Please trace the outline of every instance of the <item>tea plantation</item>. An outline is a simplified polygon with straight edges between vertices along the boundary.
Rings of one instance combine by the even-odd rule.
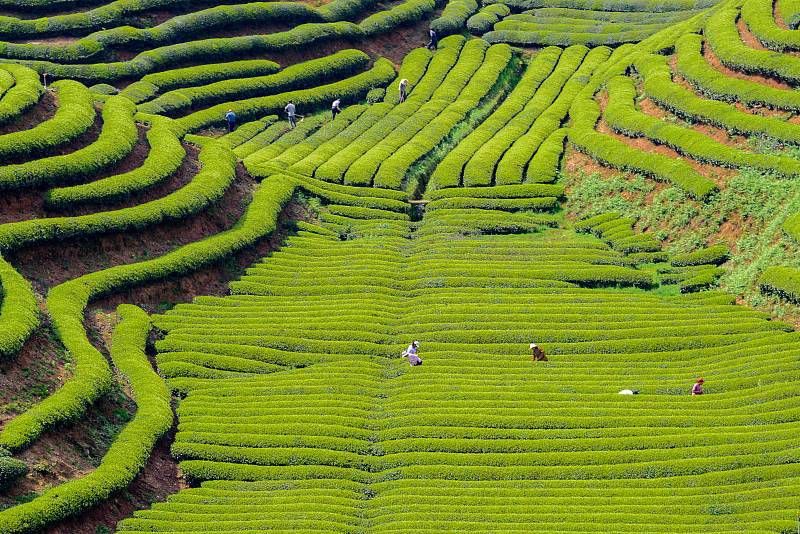
[[[265,2],[196,0],[0,0],[0,533],[188,533],[693,532],[791,533],[800,528],[800,115],[800,3],[796,0],[442,0]],[[423,365],[403,356],[415,340]],[[531,357],[531,342],[547,354],[541,362]]]

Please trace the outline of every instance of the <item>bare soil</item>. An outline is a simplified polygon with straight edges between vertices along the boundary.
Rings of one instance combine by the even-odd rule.
[[[705,177],[715,182],[720,188],[724,188],[725,183],[738,172],[734,169],[729,169],[710,164],[702,163],[693,159],[684,156],[675,150],[664,145],[658,144],[648,139],[641,137],[632,138],[617,133],[601,118],[597,126],[597,130],[602,133],[612,136],[628,145],[640,151],[658,153],[673,159],[682,159],[700,174]],[[607,103],[607,97],[601,92],[602,97],[597,99],[602,111],[604,110]]]
[[[188,487],[176,462],[170,455],[170,445],[174,438],[175,428],[157,443],[146,465],[127,490],[116,494],[107,500],[77,516],[61,522],[57,525],[45,530],[40,534],[96,534],[104,526],[112,532],[117,522],[132,515],[134,511],[149,508],[152,503],[165,500],[167,496]]]
[[[228,282],[240,277],[244,269],[278,249],[287,237],[289,231],[286,227],[286,222],[299,220],[310,221],[313,217],[303,205],[291,201],[278,216],[278,230],[256,242],[253,246],[236,253],[224,262],[207,266],[187,275],[149,283],[96,300],[90,305],[95,309],[108,312],[114,310],[121,303],[135,303],[150,312],[160,312],[176,303],[189,302],[197,296],[210,295],[221,296],[229,294]]]
[[[28,130],[47,120],[52,119],[58,106],[58,98],[55,91],[49,90],[43,94],[38,103],[11,122],[6,124],[0,125],[0,135],[27,130]]]
[[[748,74],[733,70],[723,65],[717,56],[713,52],[709,46],[704,45],[703,50],[704,58],[717,70],[727,76],[751,81],[776,88],[789,90],[793,89],[790,85],[770,77],[753,74]]]
[[[768,50],[762,44],[750,31],[745,22],[740,16],[737,21],[737,26],[742,42],[751,48],[758,50]]]
[[[581,172],[587,175],[598,174],[604,178],[608,179],[620,175],[632,176],[632,174],[621,171],[602,165],[588,155],[574,149],[570,146],[565,153],[564,160],[564,168],[567,173],[575,175]],[[566,191],[567,197],[569,197],[569,191]]]
[[[77,422],[54,429],[44,434],[30,447],[15,455],[18,459],[25,461],[29,469],[28,473],[17,481],[0,495],[0,506],[8,506],[16,504],[32,494],[38,493],[69,480],[84,476],[96,468],[119,430],[130,418],[136,406],[120,389],[102,398],[96,405],[91,407],[85,416]]]
[[[56,339],[48,324],[44,324],[27,342],[14,358],[0,360],[0,427],[5,422],[51,394],[72,374],[70,359]]]
[[[166,222],[141,230],[129,232],[118,232],[101,235],[62,240],[56,248],[50,242],[10,252],[6,257],[22,275],[33,282],[35,288],[43,293],[50,287],[90,272],[159,256],[182,245],[199,240],[227,229],[240,217],[244,210],[255,182],[240,165],[237,172],[237,178],[220,201],[209,209],[183,220]]]

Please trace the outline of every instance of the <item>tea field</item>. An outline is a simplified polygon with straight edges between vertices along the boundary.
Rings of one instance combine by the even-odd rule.
[[[189,0],[0,0],[0,533],[169,534],[530,532],[791,533],[800,528],[800,93],[800,4],[795,0],[439,0],[266,2]],[[417,340],[422,366],[400,355]],[[531,342],[547,353],[546,361],[532,361]]]

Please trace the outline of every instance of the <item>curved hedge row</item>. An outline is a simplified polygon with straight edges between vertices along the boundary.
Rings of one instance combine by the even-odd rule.
[[[467,28],[472,34],[480,36],[492,29],[495,23],[507,16],[511,13],[510,9],[504,4],[491,4],[481,8],[479,12],[473,15],[468,19],[466,24]]]
[[[105,393],[111,385],[111,371],[104,357],[90,342],[83,327],[84,309],[91,299],[143,283],[192,271],[219,260],[251,244],[275,230],[277,223],[277,215],[294,192],[295,185],[287,180],[272,179],[269,187],[261,187],[253,194],[253,200],[237,225],[231,229],[171,251],[157,258],[127,265],[122,265],[88,274],[56,286],[49,291],[47,305],[55,330],[64,346],[75,357],[76,367],[73,377],[52,395],[6,424],[0,433],[0,446],[15,450],[25,447],[52,425],[81,416],[89,405]]]
[[[58,78],[69,78],[93,83],[98,82],[111,82],[125,78],[136,78],[183,63],[193,61],[219,61],[232,59],[242,55],[262,52],[287,50],[301,45],[309,46],[332,39],[358,39],[364,35],[363,31],[355,24],[348,22],[322,23],[301,24],[288,31],[265,35],[207,39],[165,46],[142,52],[130,60],[105,63],[83,64],[64,64],[48,61],[20,61],[25,65]]]
[[[17,164],[0,167],[0,189],[52,185],[67,182],[74,182],[98,172],[118,162],[130,153],[138,140],[138,131],[133,119],[135,105],[128,99],[118,96],[111,96],[103,107],[103,128],[97,140],[88,146],[64,155],[52,156]]]
[[[729,251],[727,245],[715,245],[705,248],[699,249],[690,253],[680,254],[676,254],[672,256],[670,261],[671,265],[680,267],[685,266],[712,265],[720,265],[729,259]]]
[[[774,294],[782,298],[795,303],[800,302],[800,270],[794,267],[778,266],[773,266],[767,268],[758,279],[758,284],[761,291],[767,294]]]
[[[551,133],[540,145],[538,149],[534,154],[529,163],[525,173],[524,183],[550,183],[555,182],[558,177],[559,167],[564,150],[564,146],[568,131],[567,128],[561,128]]]
[[[503,159],[508,150],[523,136],[528,132],[538,118],[560,95],[564,86],[580,67],[588,52],[587,47],[575,46],[564,50],[551,74],[541,83],[532,98],[526,102],[524,108],[506,123],[489,141],[481,145],[464,167],[463,174],[463,184],[467,186],[491,184],[495,175],[496,167]]]
[[[390,31],[398,27],[423,19],[434,11],[436,4],[435,0],[405,0],[405,1],[387,10],[376,13],[367,17],[358,24],[358,29],[366,36],[377,36]]]
[[[615,31],[609,32],[573,31],[576,27],[571,24],[562,24],[555,26],[547,24],[535,25],[531,24],[523,29],[521,24],[513,21],[501,21],[495,25],[495,30],[485,33],[482,37],[491,43],[506,43],[518,46],[565,46],[580,45],[591,47],[608,46],[639,42],[665,28],[670,25],[655,25],[651,28]]]
[[[590,232],[606,242],[614,249],[623,254],[657,252],[661,250],[661,244],[649,234],[638,234],[632,229],[637,220],[630,218],[623,218],[617,213],[613,212],[599,215],[576,223],[575,227],[577,231]]]
[[[0,124],[4,124],[16,119],[23,113],[35,105],[44,93],[44,88],[39,80],[39,74],[32,70],[18,65],[0,65],[0,69],[9,73],[13,79],[13,84],[2,95],[0,99]]]
[[[134,170],[76,186],[54,188],[47,191],[44,196],[45,205],[49,208],[64,209],[80,204],[107,202],[146,190],[162,182],[177,171],[183,162],[186,152],[176,132],[176,127],[166,120],[155,122],[147,133],[147,138],[150,150],[143,164]]]
[[[410,144],[423,128],[437,119],[450,104],[454,103],[483,63],[489,46],[484,40],[469,40],[463,47],[456,63],[431,95],[430,99],[406,115],[396,114],[398,124],[389,124],[394,127],[388,132],[371,129],[359,140],[366,150],[352,153],[357,156],[344,174],[344,183],[352,185],[372,185],[379,168],[391,156],[395,154],[404,146]],[[388,182],[382,186],[394,189],[399,187],[403,176],[390,176]],[[482,89],[489,90],[495,83],[491,82],[490,86]],[[418,95],[413,94],[410,98],[416,100]],[[381,187],[378,181],[374,181],[376,186]]]
[[[16,354],[39,325],[39,307],[31,286],[10,264],[0,257],[0,356],[5,357]]]
[[[526,174],[529,163],[535,153],[548,136],[558,129],[568,112],[576,95],[585,87],[593,72],[609,58],[611,51],[604,47],[598,47],[591,50],[585,57],[582,63],[566,82],[557,97],[548,108],[539,115],[526,133],[515,140],[513,144],[498,163],[495,173],[495,183],[500,184],[515,184],[522,183]]]
[[[634,103],[636,92],[633,81],[629,77],[619,76],[608,82],[609,99],[604,116],[610,127],[624,135],[649,138],[655,142],[666,145],[681,153],[701,161],[733,167],[748,167],[790,177],[800,175],[800,162],[788,157],[744,152],[727,146],[691,129],[671,124],[636,110]]]
[[[384,103],[395,105],[399,103],[399,80],[407,79],[407,87],[406,92],[409,96],[426,73],[431,60],[433,56],[432,52],[427,48],[415,48],[407,54],[404,57],[395,81],[386,91],[382,99]]]
[[[264,96],[304,88],[350,75],[367,66],[371,58],[361,51],[350,49],[337,52],[331,55],[290,66],[277,73],[241,79],[224,80],[207,85],[179,89],[167,92],[148,102],[138,106],[139,111],[146,113],[174,116],[189,110],[193,110],[215,104]]]
[[[708,18],[703,32],[707,43],[722,63],[729,68],[748,73],[760,74],[775,77],[786,82],[796,84],[800,83],[800,58],[772,51],[756,50],[745,45],[741,40],[736,22],[739,15],[738,10],[733,8],[724,8],[716,11]]]
[[[741,6],[741,16],[750,32],[766,47],[776,51],[795,50],[800,49],[800,37],[796,31],[780,28],[775,21],[773,11],[773,2],[769,0],[747,0]]]
[[[430,61],[423,76],[403,103],[393,107],[388,111],[383,110],[377,116],[377,120],[365,124],[366,120],[376,118],[367,114],[342,133],[346,143],[315,170],[314,177],[333,182],[343,182],[345,174],[353,163],[377,143],[386,138],[401,124],[410,117],[430,99],[436,90],[442,87],[442,91],[446,91],[443,82],[457,62],[464,46],[465,39],[458,34],[444,38],[440,43],[439,48]],[[333,143],[338,142],[334,138]]]
[[[448,198],[489,198],[520,199],[540,197],[553,197],[562,198],[564,195],[564,186],[560,185],[536,184],[527,184],[523,185],[504,185],[492,187],[470,187],[439,189],[431,192],[425,196],[431,201]]]
[[[249,120],[272,113],[281,112],[288,101],[292,99],[300,112],[329,105],[334,99],[339,98],[344,102],[361,100],[366,93],[375,86],[385,85],[395,77],[395,70],[391,62],[383,58],[378,58],[370,70],[343,80],[308,89],[302,89],[274,95],[230,102],[214,106],[205,110],[193,113],[175,121],[184,132],[193,132],[206,127],[224,122],[224,115],[228,109],[232,109],[241,120]]]
[[[306,157],[318,147],[324,143],[335,137],[356,120],[365,112],[368,106],[354,105],[346,108],[337,116],[336,120],[326,121],[324,117],[315,117],[311,118],[321,123],[319,129],[301,142],[293,142],[287,139],[288,135],[283,136],[278,143],[272,145],[253,154],[253,159],[245,158],[245,166],[249,165],[251,174],[256,174],[254,165],[263,169],[267,166],[277,172],[284,171]],[[306,123],[300,123],[295,131],[299,130]],[[262,170],[257,173],[262,175],[267,174]],[[280,147],[274,146],[280,143]]]
[[[491,115],[449,152],[436,168],[429,181],[428,187],[429,191],[444,187],[457,187],[461,182],[464,168],[477,152],[484,146],[516,116],[521,112],[553,70],[561,54],[560,48],[551,47],[543,50],[530,62],[518,84]]]
[[[169,70],[146,75],[140,80],[131,84],[119,93],[139,104],[154,97],[159,93],[179,88],[210,84],[216,82],[238,78],[246,78],[271,74],[276,72],[281,68],[277,63],[267,60],[241,60],[232,62],[208,64]]]
[[[0,488],[5,488],[9,486],[11,482],[18,478],[27,472],[27,465],[22,461],[11,457],[9,452],[4,449],[0,449]]]
[[[199,212],[220,199],[236,178],[235,161],[229,148],[221,143],[209,143],[200,153],[199,159],[202,168],[187,185],[163,197],[127,208],[71,217],[55,217],[14,222],[0,225],[0,250],[11,250],[50,240],[62,240],[80,236],[88,236],[101,233],[126,231],[143,228],[166,221],[183,219]]]
[[[374,177],[374,186],[395,189],[401,188],[405,181],[405,177],[412,165],[433,151],[459,123],[465,119],[495,88],[503,72],[509,68],[514,54],[508,45],[495,45],[488,48],[483,62],[458,95],[456,99],[430,120],[415,115],[414,120],[424,122],[423,127],[405,143],[383,160]],[[410,123],[406,122],[402,127],[407,129]]]
[[[291,130],[291,126],[287,121],[272,121],[267,127],[234,149],[235,155],[240,159],[244,159],[255,152],[268,146],[272,143]],[[272,115],[277,120],[278,116]]]
[[[54,83],[52,87],[58,92],[58,107],[53,117],[36,125],[29,129],[6,134],[0,136],[0,157],[12,157],[22,155],[32,157],[67,143],[71,141],[86,131],[94,122],[96,113],[92,94],[85,86],[77,82],[67,80]]]
[[[150,28],[137,28],[125,26],[97,32],[65,45],[0,43],[0,56],[8,59],[53,61],[61,63],[85,63],[106,53],[109,48],[126,46],[132,48],[162,46],[179,42],[185,38],[238,24],[287,22],[294,21],[302,23],[323,22],[317,11],[313,8],[302,3],[288,2],[254,2],[240,5],[219,5],[196,12],[175,16],[157,26]]]
[[[783,19],[785,23],[789,28],[796,29],[800,20],[800,3],[796,0],[783,0],[778,3],[778,13]]]
[[[564,8],[584,10],[629,12],[652,12],[656,13],[677,11],[696,10],[710,7],[716,4],[716,0],[670,0],[665,2],[657,0],[488,0],[487,4],[502,3],[516,10],[528,10],[538,8]]]
[[[88,31],[93,31],[112,26],[124,21],[125,17],[148,10],[173,6],[179,7],[185,0],[112,0],[102,5],[80,12],[42,16],[35,18],[22,18],[7,16],[0,17],[0,33],[15,38],[30,36],[77,34]],[[38,13],[49,7],[65,10],[66,4],[92,4],[84,0],[65,0],[47,1],[25,0],[2,3],[0,5],[12,5],[14,9],[25,9]],[[249,0],[235,0],[243,3]]]
[[[431,21],[430,27],[441,37],[460,32],[463,30],[467,21],[478,9],[480,4],[475,0],[450,0],[446,5],[441,16]]]
[[[64,64],[57,61],[84,61],[104,48],[98,41],[83,39],[85,45],[57,52],[55,48],[44,45],[20,45],[5,43],[0,49],[5,57],[18,57],[17,61],[58,78],[68,78],[92,82],[111,82],[124,78],[140,78],[156,71],[166,69],[177,64],[193,61],[212,62],[235,58],[242,55],[271,51],[276,52],[303,46],[309,46],[330,40],[359,40],[390,31],[401,25],[418,20],[432,12],[435,6],[434,0],[409,0],[388,10],[375,13],[357,24],[349,22],[316,22],[300,24],[289,30],[265,35],[205,39],[163,46],[142,52],[129,60],[104,63],[78,63]],[[263,9],[277,17],[293,17],[295,12],[309,10],[309,14],[324,21],[336,21],[352,16],[374,3],[374,0],[343,0],[333,2],[316,10],[297,3],[287,2],[257,2]],[[108,33],[107,41],[129,45],[148,34],[128,27],[97,33],[97,37]],[[215,14],[208,23],[227,24],[232,20],[226,13],[226,9],[249,16],[259,17],[258,11],[248,15],[245,6],[219,6],[207,11]],[[140,86],[142,93],[134,93],[139,97],[145,97],[152,91],[152,87]],[[167,39],[169,32],[154,33],[157,43]],[[172,22],[171,31],[181,32],[180,25]],[[40,56],[43,60],[31,60],[32,54]],[[71,60],[62,56],[71,54],[76,58]],[[281,9],[287,10],[281,15]]]
[[[135,306],[122,305],[117,309],[122,321],[114,329],[110,351],[112,361],[130,385],[137,409],[134,417],[120,432],[95,470],[82,478],[70,481],[50,489],[28,502],[0,511],[0,529],[7,534],[19,534],[32,532],[79,513],[109,498],[114,492],[127,488],[146,464],[156,441],[172,427],[173,417],[170,392],[163,380],[151,367],[145,351],[145,346],[151,327],[150,319],[145,312]]]
[[[698,91],[714,99],[735,103],[740,102],[746,106],[757,106],[761,105],[773,108],[795,111],[800,111],[800,95],[797,91],[776,88],[755,82],[726,76],[709,65],[702,54],[702,36],[695,34],[687,34],[678,39],[675,44],[677,57],[676,68],[678,73]]]
[[[300,143],[303,143],[307,137],[313,134],[325,123],[328,118],[326,115],[320,114],[312,116],[306,117],[304,121],[298,123],[296,127],[283,134],[280,138],[274,141],[267,146],[258,150],[244,158],[243,162],[246,168],[252,173],[257,166],[261,166],[276,157],[280,155],[286,150]]]
[[[800,126],[775,118],[742,112],[733,105],[717,101],[699,98],[691,91],[673,81],[667,58],[659,55],[640,55],[635,62],[636,68],[644,78],[643,92],[661,106],[678,115],[693,121],[697,121],[714,125],[738,134],[769,137],[784,142],[800,144]]]
[[[698,199],[702,199],[717,190],[716,184],[702,176],[684,161],[649,152],[643,153],[608,135],[597,132],[590,128],[576,127],[568,129],[568,139],[576,148],[602,163],[621,170],[640,173],[651,176],[657,179],[670,182],[685,190],[692,196]]]
[[[595,10],[551,7],[545,7],[526,11],[518,15],[512,15],[508,20],[518,20],[534,22],[539,21],[546,22],[551,20],[566,19],[582,19],[594,21],[603,21],[617,23],[669,23],[674,24],[687,19],[704,11],[704,9],[696,10],[660,12],[644,11]]]

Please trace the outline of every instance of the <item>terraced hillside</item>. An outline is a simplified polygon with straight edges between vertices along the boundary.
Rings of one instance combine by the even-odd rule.
[[[800,143],[797,7],[792,0],[551,2],[451,0],[276,2],[149,0],[0,0],[0,380],[0,533],[469,532],[794,532],[798,514],[797,312]],[[399,356],[412,340],[420,341],[421,367]],[[530,342],[542,347],[549,360],[531,362]],[[297,107],[297,125],[285,120],[289,102]],[[424,47],[430,28],[437,33],[437,46]],[[689,395],[702,376],[705,394]]]

